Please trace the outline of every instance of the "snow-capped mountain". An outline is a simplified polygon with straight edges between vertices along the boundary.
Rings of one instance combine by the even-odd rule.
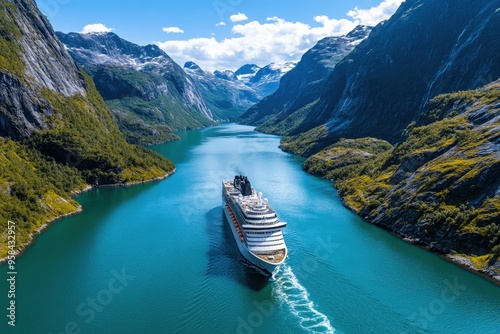
[[[283,64],[271,64],[261,68],[254,64],[248,64],[241,67],[235,72],[230,70],[218,71],[212,73],[202,70],[196,63],[189,61],[184,65],[184,69],[198,85],[206,102],[216,119],[221,120],[235,120],[250,107],[268,95],[273,93],[278,87],[282,76],[296,65],[290,62]]]
[[[262,97],[252,87],[248,86],[243,82],[238,80],[232,71],[217,71],[213,73],[203,71],[195,62],[186,62],[184,66],[184,70],[198,86],[208,106],[213,113],[215,118],[220,121],[234,121],[248,108],[259,101]]]
[[[253,64],[248,64],[244,65],[235,72],[234,73],[234,77],[239,81],[244,83],[248,86],[251,87],[263,98],[271,94],[278,89],[281,77],[296,66],[296,63],[290,62],[280,64],[272,63],[263,67]],[[228,75],[230,71],[224,71]]]
[[[249,83],[251,80],[257,73],[260,69],[260,67],[255,64],[246,64],[239,68],[235,73],[236,79],[245,83]]]
[[[249,85],[257,91],[264,97],[265,97],[275,92],[279,87],[280,81],[282,77],[296,66],[296,63],[290,62],[286,62],[288,63],[278,64],[272,63],[258,70],[253,77],[250,78]]]

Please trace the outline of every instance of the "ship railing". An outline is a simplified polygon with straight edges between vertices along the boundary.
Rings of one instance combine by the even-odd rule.
[[[264,214],[275,214],[275,211],[271,209],[268,209],[270,210],[260,212],[250,211],[249,210],[245,210],[245,214],[253,216],[260,216]]]

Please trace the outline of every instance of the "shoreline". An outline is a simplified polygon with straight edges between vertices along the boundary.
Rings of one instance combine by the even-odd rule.
[[[353,208],[344,201],[343,197],[338,194],[344,207],[354,213],[365,222],[378,227],[390,233],[399,239],[416,246],[438,256],[442,259],[459,267],[465,270],[481,277],[498,286],[500,286],[500,274],[483,269],[478,269],[472,265],[471,259],[458,255],[449,253],[444,253],[432,248],[431,246],[421,242],[414,238],[409,237],[389,228],[386,226],[371,222],[362,216]]]
[[[33,231],[30,235],[30,239],[19,247],[16,251],[15,259],[23,255],[26,250],[32,245],[33,245],[39,235],[50,227],[54,223],[64,218],[71,216],[76,215],[83,212],[83,208],[80,203],[76,211],[55,217],[49,220],[37,229]],[[138,181],[121,184],[104,185],[100,185],[96,186],[88,185],[82,190],[70,192],[71,197],[79,195],[83,193],[91,190],[95,188],[120,187],[128,187],[163,180],[167,178],[177,171],[175,167],[171,172],[166,173],[165,175],[148,180],[142,181]],[[8,261],[8,254],[5,258],[0,258],[0,266],[4,264]]]

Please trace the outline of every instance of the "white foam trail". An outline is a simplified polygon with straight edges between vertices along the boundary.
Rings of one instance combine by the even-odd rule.
[[[291,268],[285,264],[283,264],[276,275],[276,281],[273,287],[273,291],[281,301],[285,302],[289,307],[292,313],[299,319],[301,327],[310,333],[334,333],[335,331],[326,315],[316,310],[314,304],[309,298],[309,294],[305,288],[298,281]]]

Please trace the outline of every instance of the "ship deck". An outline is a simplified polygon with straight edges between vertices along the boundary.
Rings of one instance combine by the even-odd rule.
[[[281,263],[284,259],[286,255],[286,251],[284,250],[285,249],[274,252],[273,254],[257,254],[252,252],[252,254],[253,254],[261,259],[271,263]]]

